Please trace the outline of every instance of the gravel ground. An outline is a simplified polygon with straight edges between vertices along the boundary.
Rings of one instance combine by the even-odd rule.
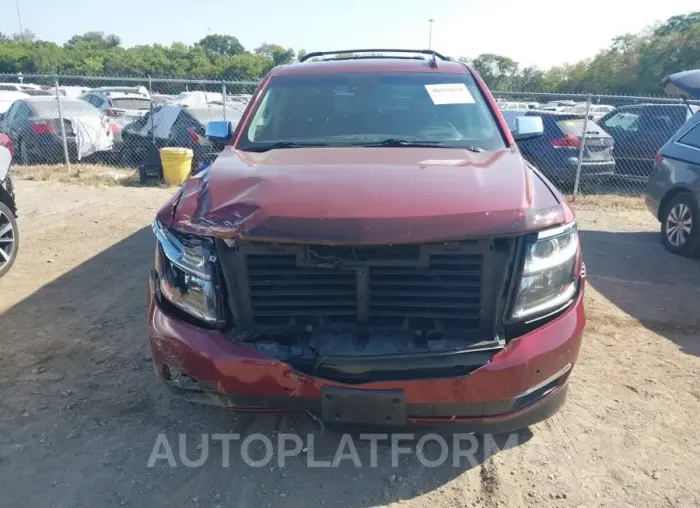
[[[302,415],[238,414],[218,408],[197,406],[171,398],[156,381],[149,360],[145,329],[145,288],[154,242],[148,227],[157,208],[173,190],[155,188],[91,187],[57,183],[17,181],[22,246],[15,266],[0,284],[0,507],[203,506],[207,507],[338,506],[366,507],[399,504],[410,506],[668,507],[700,505],[700,486],[694,476],[700,464],[699,427],[700,405],[700,262],[668,255],[658,243],[658,224],[642,209],[598,208],[589,202],[578,213],[588,273],[587,306],[589,320],[581,356],[573,373],[567,405],[554,417],[518,434],[520,444],[466,466],[425,467],[414,455],[405,456],[392,468],[389,446],[380,446],[377,468],[367,467],[367,447],[358,446],[364,468],[344,459],[337,468],[307,468],[307,455],[313,452],[317,460],[333,458],[341,438]],[[195,459],[201,433],[276,434],[282,432],[312,433],[316,441],[313,449],[288,460],[286,467],[249,467],[234,453],[229,467],[221,467],[221,447],[212,447],[209,459],[200,467],[184,467],[177,435],[186,433],[188,458]],[[178,460],[173,469],[162,459],[152,468],[146,467],[157,437],[164,432]]]

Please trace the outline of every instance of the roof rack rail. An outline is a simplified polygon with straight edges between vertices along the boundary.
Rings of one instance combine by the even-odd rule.
[[[328,51],[321,51],[308,53],[298,60],[304,62],[312,58],[330,55],[354,54],[371,53],[405,53],[429,55],[440,59],[444,61],[451,61],[451,58],[432,50],[387,49],[354,49],[350,50]],[[372,58],[370,56],[363,58]]]

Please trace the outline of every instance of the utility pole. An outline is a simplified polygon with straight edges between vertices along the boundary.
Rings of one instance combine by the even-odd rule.
[[[19,0],[15,0],[17,13],[18,19],[19,29],[20,35],[23,35],[23,30],[22,26],[21,19],[19,4]]]
[[[429,42],[428,49],[432,49],[432,30],[433,24],[435,20],[431,18],[431,19],[427,20],[429,21]]]

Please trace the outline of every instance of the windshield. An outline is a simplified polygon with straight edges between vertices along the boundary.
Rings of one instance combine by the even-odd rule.
[[[351,146],[376,143],[388,140],[399,140],[447,147],[498,150],[505,148],[505,142],[490,109],[471,76],[464,74],[424,73],[358,73],[338,75],[280,76],[272,79],[253,118],[246,127],[237,148],[241,150],[255,150],[266,145],[286,143],[286,147],[309,146]]]

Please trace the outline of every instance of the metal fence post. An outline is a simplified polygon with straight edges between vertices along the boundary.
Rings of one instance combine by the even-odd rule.
[[[70,173],[71,170],[69,154],[65,130],[64,119],[61,106],[59,85],[58,76],[55,79],[55,89],[58,112],[60,125],[64,156],[64,161],[68,171]]]
[[[222,93],[223,113],[223,119],[225,122],[226,118],[226,103],[227,97],[226,84],[222,82]]]
[[[589,94],[587,100],[586,108],[583,126],[583,130],[581,138],[581,142],[579,152],[574,186],[573,193],[574,196],[578,195],[579,186],[580,182],[580,175],[583,155],[585,146],[590,109],[591,105],[591,94]]]
[[[149,92],[149,109],[150,113],[149,116],[151,136],[151,140],[153,145],[155,146],[154,120],[153,117],[153,101],[152,97],[153,93],[152,84],[152,79],[150,75],[148,76]]]

